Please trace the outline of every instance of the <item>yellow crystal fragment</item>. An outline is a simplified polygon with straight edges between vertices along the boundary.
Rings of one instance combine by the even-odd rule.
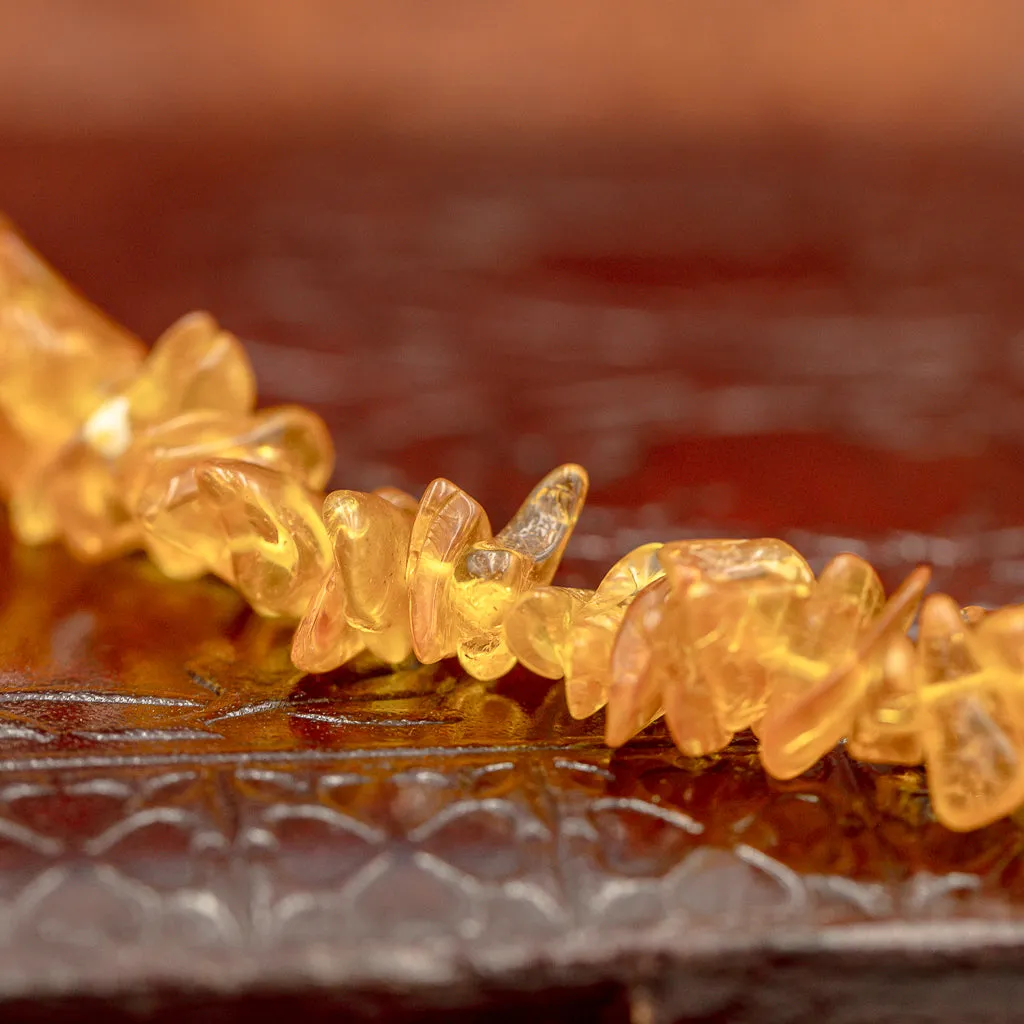
[[[696,671],[707,679],[716,715],[724,731],[735,732],[749,727],[762,717],[768,700],[770,672],[765,663],[786,644],[785,627],[808,596],[814,577],[804,558],[785,542],[775,539],[684,541],[664,545],[660,557],[672,586],[681,596],[678,627],[685,642],[693,648]]]
[[[918,655],[921,677],[921,734],[932,806],[938,819],[949,829],[964,831],[980,828],[1013,811],[1024,801],[1024,685],[1019,672],[1020,652],[1013,643],[1020,630],[1020,609],[1011,607],[984,616],[975,628],[965,622],[955,601],[946,594],[932,594],[923,606],[919,626]]]
[[[132,380],[145,354],[141,342],[82,298],[26,244],[9,222],[0,215],[0,493],[7,494],[36,464],[52,457],[98,407]]]
[[[921,692],[922,710],[922,737],[931,803],[938,820],[951,830],[966,831],[980,828],[1014,811],[1024,799],[1024,691],[1019,680],[1000,672],[990,671],[924,687]]]
[[[221,542],[231,557],[225,580],[234,586],[260,615],[302,618],[332,563],[332,548],[319,512],[317,497],[296,478],[274,469],[237,460],[214,459],[201,462],[195,469],[195,480],[201,502],[208,506],[221,534]]]
[[[209,511],[199,498],[194,471],[196,464],[210,458],[228,458],[273,468],[296,478],[312,490],[321,490],[333,469],[333,446],[325,424],[316,414],[296,406],[284,406],[265,410],[249,416],[209,409],[184,413],[142,433],[119,462],[116,471],[127,513],[142,527],[143,542],[151,558],[164,573],[175,578],[190,578],[209,571],[225,577],[228,554],[220,542],[220,530],[211,523]]]
[[[572,464],[556,468],[536,486],[514,517],[496,537],[491,534],[489,521],[479,504],[447,480],[435,480],[422,497],[411,537],[408,571],[412,636],[417,657],[426,664],[456,654],[467,673],[479,679],[497,678],[516,664],[505,634],[505,621],[523,592],[531,587],[550,583],[585,499],[587,484],[586,472]]]
[[[627,612],[615,647],[606,734],[609,743],[623,743],[649,720],[659,700],[664,706],[667,724],[679,748],[689,755],[708,754],[727,744],[735,730],[746,727],[762,713],[767,697],[769,674],[763,660],[784,641],[779,631],[794,601],[805,599],[812,576],[804,560],[782,540],[684,540],[665,545],[658,554],[667,576],[665,585],[649,587]]]
[[[566,698],[569,712],[574,718],[583,719],[595,713],[608,702],[613,646],[629,605],[645,587],[664,576],[664,570],[658,558],[662,544],[656,542],[643,545],[628,553],[606,573],[593,597],[574,617],[569,635],[564,665]]]
[[[892,635],[884,642],[877,658],[876,678],[867,690],[848,736],[848,753],[855,759],[870,763],[912,765],[920,764],[924,755],[920,735],[920,676],[914,646],[906,634],[899,632]]]
[[[884,592],[873,569],[856,555],[839,555],[824,570],[792,627],[790,645],[773,659],[773,687],[766,714],[757,727],[761,759],[766,770],[776,778],[790,779],[807,770],[853,728],[858,712],[880,678],[881,660],[891,636],[906,632],[914,618],[931,573],[923,567],[913,571],[884,605]]]
[[[577,718],[589,717],[606,704],[613,641],[628,605],[643,586],[664,575],[657,557],[662,544],[652,543],[631,551],[609,570],[596,591],[550,586],[537,587],[522,595],[504,624],[511,653],[529,669],[547,678],[565,677],[566,698],[570,713]]]
[[[414,516],[404,498],[352,491],[335,491],[324,502],[323,517],[334,551],[334,562],[296,631],[292,651],[293,663],[307,671],[322,672],[338,667],[365,648],[385,662],[397,664],[409,657],[412,648],[408,612],[408,596],[405,573]]]
[[[243,348],[233,336],[220,330],[207,314],[190,314],[169,329],[155,345],[135,379],[117,395],[106,400],[85,421],[81,428],[47,461],[39,465],[14,492],[11,503],[12,526],[18,539],[30,543],[42,543],[62,535],[72,553],[83,559],[96,560],[111,557],[139,543],[139,530],[124,502],[116,465],[142,431],[192,409],[213,409],[236,414],[249,413],[255,401],[254,377]]]
[[[429,485],[421,498],[411,535],[407,569],[410,605],[410,622],[414,652],[422,664],[431,664],[455,654],[457,639],[451,595],[455,564],[472,544],[492,536],[489,520],[482,507],[466,493],[445,478],[437,478]]]
[[[564,675],[568,656],[570,635],[577,613],[582,610],[595,595],[595,591],[553,586],[536,587],[522,596],[511,611],[505,623],[507,641],[512,655],[530,671],[545,678],[558,679]]]
[[[668,683],[675,687],[692,689],[696,678],[692,653],[685,644],[675,642],[670,623],[675,611],[670,581],[662,576],[642,590],[628,606],[614,641],[611,659],[605,739],[609,746],[621,746],[653,721],[664,709],[667,713],[665,688]],[[694,749],[693,740],[699,734],[698,743],[726,745],[732,734],[720,735],[713,715],[709,715],[713,737],[705,731],[706,721],[677,722],[683,730],[679,737],[672,736],[686,753],[703,753],[703,749]]]
[[[1013,673],[1024,677],[1024,605],[1006,605],[974,620],[974,627],[971,631],[978,656],[986,665],[1000,666]]]

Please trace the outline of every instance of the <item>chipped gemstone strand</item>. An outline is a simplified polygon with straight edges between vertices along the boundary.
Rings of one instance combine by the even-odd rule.
[[[580,719],[605,709],[605,741],[620,746],[663,715],[675,743],[686,756],[714,755],[740,730],[754,729],[765,771],[782,780],[798,776],[845,739],[850,756],[874,763],[925,764],[934,815],[950,829],[972,831],[1024,805],[1024,605],[989,611],[926,590],[930,572],[920,566],[887,598],[872,566],[853,554],[839,554],[816,579],[800,554],[780,540],[688,540],[644,545],[619,560],[593,592],[554,585],[553,579],[587,495],[588,474],[576,464],[559,466],[539,482],[507,525],[495,534],[481,504],[449,480],[436,478],[418,499],[394,488],[323,493],[334,465],[331,438],[319,416],[294,406],[256,411],[255,377],[242,345],[205,313],[191,313],[170,328],[146,354],[141,342],[78,296],[0,216],[0,485],[17,539],[29,544],[61,539],[79,559],[99,561],[141,548],[167,576],[184,579],[212,573],[237,589],[257,613],[296,622],[291,659],[304,672],[327,672],[360,655],[391,664],[457,658],[468,675],[493,680],[520,663],[544,678],[563,678],[569,712]],[[917,643],[907,636],[917,618]]]

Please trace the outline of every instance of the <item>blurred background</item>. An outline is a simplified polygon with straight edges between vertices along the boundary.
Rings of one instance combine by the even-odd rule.
[[[363,489],[390,482],[415,489],[443,473],[485,502],[500,523],[540,474],[562,459],[580,460],[593,472],[593,500],[574,543],[567,579],[592,579],[623,550],[652,537],[772,533],[788,538],[817,562],[841,547],[863,551],[891,578],[907,563],[929,558],[962,600],[1008,600],[1024,590],[1024,63],[1024,4],[1005,2],[894,2],[603,0],[374,0],[170,0],[0,1],[0,204],[57,267],[118,318],[150,340],[188,308],[208,308],[249,344],[265,400],[310,403],[329,420],[340,448],[337,483]]]

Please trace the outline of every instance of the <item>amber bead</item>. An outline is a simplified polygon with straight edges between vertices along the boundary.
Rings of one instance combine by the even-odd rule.
[[[521,597],[506,620],[506,633],[512,654],[531,670],[549,678],[565,677],[565,691],[569,712],[576,718],[590,717],[607,702],[612,645],[628,605],[642,588],[664,573],[657,556],[662,544],[652,543],[640,547],[624,556],[608,571],[595,591],[548,586],[535,588]]]
[[[183,318],[159,339],[132,383],[98,407],[53,457],[38,466],[14,492],[11,504],[12,527],[20,540],[38,544],[62,536],[70,549],[81,558],[95,560],[114,556],[140,542],[139,528],[125,505],[116,466],[142,431],[192,409],[212,409],[235,414],[250,413],[255,400],[254,376],[243,348],[233,336],[220,330],[209,315],[198,313]]]
[[[957,604],[946,594],[934,594],[923,604],[919,626],[918,655],[922,679],[921,698],[921,733],[932,805],[937,818],[949,828],[960,831],[977,829],[1015,810],[1024,800],[1024,682],[1012,666],[1020,654],[1007,658],[996,635],[982,637],[978,635],[998,613],[985,617],[975,628],[964,622]],[[996,622],[995,633],[1015,633],[1017,612],[1008,608],[1003,623]]]
[[[333,552],[321,517],[318,497],[295,477],[271,468],[237,460],[213,459],[199,463],[194,471],[198,498],[210,511],[212,524],[220,533],[219,541],[230,559],[222,574],[259,614],[299,619],[303,616],[332,564]]]
[[[910,574],[887,602],[877,574],[862,558],[844,553],[828,564],[788,630],[789,642],[773,659],[772,691],[764,718],[757,724],[761,760],[769,774],[785,780],[801,774],[838,743],[852,728],[860,708],[879,678],[880,663],[891,635],[906,632],[912,622],[931,574],[923,567]]]
[[[666,571],[666,580],[649,586],[628,609],[614,647],[605,740],[614,746],[625,742],[663,707],[669,729],[681,751],[694,756],[714,752],[727,744],[736,730],[746,727],[760,716],[767,698],[769,673],[763,661],[781,642],[779,629],[793,602],[804,599],[813,575],[797,551],[779,540],[679,541],[662,547],[659,557]]]
[[[585,499],[588,481],[584,469],[568,463],[555,469],[539,482],[507,525],[496,537],[481,506],[448,480],[434,480],[422,498],[412,532],[408,568],[412,638],[417,657],[427,664],[456,654],[467,673],[479,679],[493,679],[507,672],[515,663],[506,638],[505,621],[525,589],[551,582]]]
[[[313,413],[294,405],[265,410],[250,416],[208,409],[185,413],[142,433],[118,463],[117,475],[125,508],[142,529],[143,542],[150,556],[165,574],[177,578],[193,577],[209,571],[225,575],[226,552],[221,545],[219,530],[212,528],[208,510],[199,500],[194,471],[196,464],[209,458],[228,458],[265,466],[293,476],[312,490],[321,490],[333,469],[333,446],[325,423]]]
[[[451,587],[455,564],[471,545],[492,535],[490,523],[482,506],[451,482],[439,477],[427,487],[421,498],[412,529],[407,566],[412,642],[417,657],[423,664],[430,664],[454,655],[457,642],[456,624],[451,610]]]
[[[921,763],[925,754],[921,740],[920,691],[921,680],[914,645],[904,632],[891,634],[866,667],[871,674],[866,680],[866,691],[856,711],[852,727],[849,732],[847,747],[849,754],[857,760],[881,764],[914,765]]]
[[[51,458],[99,406],[131,381],[145,353],[141,342],[82,298],[26,244],[10,223],[0,215],[0,493],[9,494],[15,484],[31,471],[34,464]]]
[[[408,610],[409,604],[405,575],[416,502],[411,496],[390,488],[382,494],[336,490],[324,502],[323,517],[335,558],[297,629],[292,648],[293,663],[309,672],[325,672],[342,664],[366,649],[386,663],[398,664],[410,656],[412,649]]]

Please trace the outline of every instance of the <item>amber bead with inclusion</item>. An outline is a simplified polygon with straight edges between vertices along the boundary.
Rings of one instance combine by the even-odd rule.
[[[10,494],[14,484],[30,471],[33,464],[50,458],[106,399],[124,387],[134,376],[146,352],[141,342],[82,298],[26,244],[10,223],[0,215],[0,493]]]
[[[340,666],[365,648],[386,663],[398,664],[410,656],[411,646],[405,573],[413,519],[408,494],[398,498],[389,491],[386,497],[373,493],[335,491],[324,501],[323,518],[334,552],[334,561],[296,631],[292,649],[292,662],[306,671],[323,672]]]
[[[923,685],[921,691],[921,733],[932,806],[938,820],[951,829],[965,831],[980,828],[1014,811],[1024,800],[1024,687],[1018,673],[1011,671],[1003,659],[992,656],[993,647],[963,621],[957,604],[945,594],[934,594],[924,603],[919,626],[918,654]]]
[[[269,468],[237,460],[217,459],[199,463],[194,472],[200,499],[207,505],[220,531],[221,542],[231,557],[227,579],[259,614],[300,619],[319,588],[332,562],[331,545],[321,518],[318,497],[293,476]]]
[[[333,468],[333,447],[327,427],[316,414],[296,406],[281,406],[248,416],[208,409],[185,413],[142,433],[119,462],[117,472],[126,509],[142,529],[143,542],[151,558],[165,574],[175,578],[190,578],[209,571],[226,576],[226,556],[217,527],[212,528],[209,511],[200,500],[193,470],[198,463],[209,458],[229,458],[277,469],[315,490],[323,488]]]
[[[12,527],[18,538],[36,544],[62,536],[73,554],[88,561],[112,557],[140,542],[139,530],[124,502],[116,465],[142,431],[192,409],[214,409],[237,414],[249,413],[255,401],[255,383],[245,351],[233,336],[220,330],[209,315],[198,313],[183,318],[159,339],[134,380],[117,395],[104,401],[50,460],[40,465],[14,493],[11,504]]]
[[[890,638],[909,629],[931,574],[923,567],[913,571],[887,601],[874,569],[856,555],[840,555],[826,566],[792,628],[790,645],[775,662],[772,693],[765,716],[758,725],[761,760],[767,771],[777,778],[790,779],[807,770],[852,730],[859,712],[880,679],[882,659]]]
[[[445,479],[432,482],[421,500],[411,538],[408,573],[412,638],[417,657],[426,664],[456,654],[467,673],[481,680],[503,676],[515,663],[505,632],[505,621],[522,593],[530,587],[550,583],[586,497],[587,477],[582,468],[569,464],[554,469],[536,486],[510,522],[496,537],[492,535],[488,518],[478,503]]]

